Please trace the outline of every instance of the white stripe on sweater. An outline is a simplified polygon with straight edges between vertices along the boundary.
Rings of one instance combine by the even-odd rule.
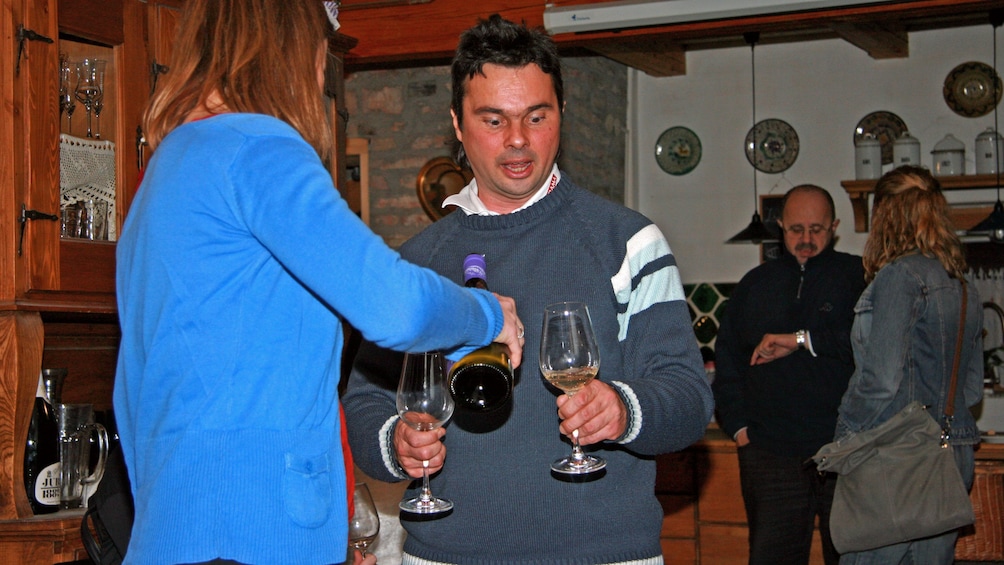
[[[630,319],[633,315],[659,303],[685,299],[677,266],[667,266],[646,275],[633,290],[631,281],[650,263],[672,254],[668,243],[657,226],[652,224],[633,235],[627,243],[626,254],[620,269],[610,280],[618,303],[626,306],[626,311],[618,316],[619,330],[618,340],[624,341],[627,335]]]

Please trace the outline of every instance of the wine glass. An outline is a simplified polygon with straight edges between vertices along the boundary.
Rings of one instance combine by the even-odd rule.
[[[98,81],[99,73],[103,78],[104,70],[104,61],[95,59],[88,58],[82,60],[79,64],[78,80],[76,85],[75,94],[77,100],[81,102],[85,109],[87,117],[86,137],[93,138],[91,119],[95,100],[99,95]]]
[[[454,402],[447,385],[445,360],[441,352],[425,352],[405,355],[402,373],[397,392],[397,408],[402,421],[414,429],[421,431],[430,431],[439,428],[451,417],[454,409]],[[431,514],[444,512],[453,508],[453,503],[446,499],[434,497],[431,492],[427,470],[429,461],[423,461],[422,487],[417,497],[402,501],[399,505],[403,511],[420,514]]]
[[[541,371],[548,382],[571,396],[583,388],[598,373],[600,362],[599,351],[586,303],[564,302],[550,305],[545,308],[541,341],[540,364]],[[584,453],[578,442],[578,429],[572,432],[573,451],[571,455],[552,463],[551,469],[558,473],[574,475],[588,474],[604,468],[606,463],[605,459]]]
[[[380,518],[368,487],[365,483],[356,483],[354,487],[353,507],[354,511],[349,523],[349,542],[353,548],[359,550],[365,555],[368,548],[379,533],[380,525]]]
[[[72,117],[76,104],[74,96],[74,91],[78,73],[78,67],[77,63],[70,61],[65,54],[60,54],[60,61],[59,105],[61,113],[65,113],[67,117],[67,133],[72,134]]]
[[[93,94],[93,109],[95,120],[95,129],[94,134],[96,139],[101,139],[100,128],[100,115],[104,107],[103,103],[106,62],[103,60],[94,60],[94,80],[95,90]]]

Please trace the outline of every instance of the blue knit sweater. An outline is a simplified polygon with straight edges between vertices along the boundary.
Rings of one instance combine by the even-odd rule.
[[[417,351],[488,343],[501,329],[501,309],[490,293],[460,288],[437,274],[402,261],[347,208],[314,150],[287,124],[262,115],[226,114],[178,127],[157,148],[128,216],[117,249],[117,294],[122,334],[113,402],[136,504],[136,518],[127,560],[142,565],[204,561],[220,557],[258,565],[343,562],[347,544],[346,490],[337,403],[342,334],[340,315],[370,339],[392,349]]]
[[[512,565],[516,564],[557,565],[608,563],[659,556],[663,511],[654,494],[655,454],[683,449],[701,437],[710,419],[713,404],[673,254],[659,229],[643,216],[575,186],[564,176],[553,192],[525,210],[500,216],[469,216],[457,211],[438,221],[402,247],[402,256],[462,281],[462,262],[467,253],[485,253],[489,287],[514,298],[527,331],[523,362],[517,373],[511,410],[485,416],[455,413],[445,433],[446,458],[443,470],[432,478],[432,492],[456,503],[452,514],[435,520],[402,522],[408,533],[405,551],[420,558],[448,563]],[[630,411],[628,428],[621,441],[588,447],[607,460],[606,476],[590,482],[566,482],[552,477],[549,463],[570,453],[570,444],[559,434],[555,400],[558,392],[544,382],[538,364],[543,308],[558,301],[583,301],[589,306],[602,354],[598,379],[614,386]],[[400,365],[385,352],[363,344],[344,397],[350,440],[357,463],[369,476],[390,482],[405,479],[394,463],[390,435],[395,423],[394,387]]]

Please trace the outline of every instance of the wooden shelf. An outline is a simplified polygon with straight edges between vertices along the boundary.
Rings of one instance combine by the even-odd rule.
[[[88,558],[80,537],[81,522],[84,509],[62,511],[52,514],[10,521],[0,521],[0,565],[10,565],[41,562],[69,562]]]
[[[856,232],[867,232],[869,228],[869,212],[870,208],[869,197],[874,190],[876,180],[843,180],[841,185],[847,193],[851,201]],[[988,189],[997,187],[998,175],[961,175],[959,176],[937,177],[943,191],[948,191]],[[959,229],[968,229],[987,216],[992,209],[992,205],[960,205],[953,207],[953,220]]]

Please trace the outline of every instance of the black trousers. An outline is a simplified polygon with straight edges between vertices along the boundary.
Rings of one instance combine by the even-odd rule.
[[[809,563],[812,537],[818,515],[825,565],[838,565],[839,555],[834,548],[829,533],[829,516],[837,477],[834,473],[819,474],[811,461],[806,465],[807,457],[778,455],[751,445],[738,449],[741,485],[749,528],[750,565],[805,565]]]

